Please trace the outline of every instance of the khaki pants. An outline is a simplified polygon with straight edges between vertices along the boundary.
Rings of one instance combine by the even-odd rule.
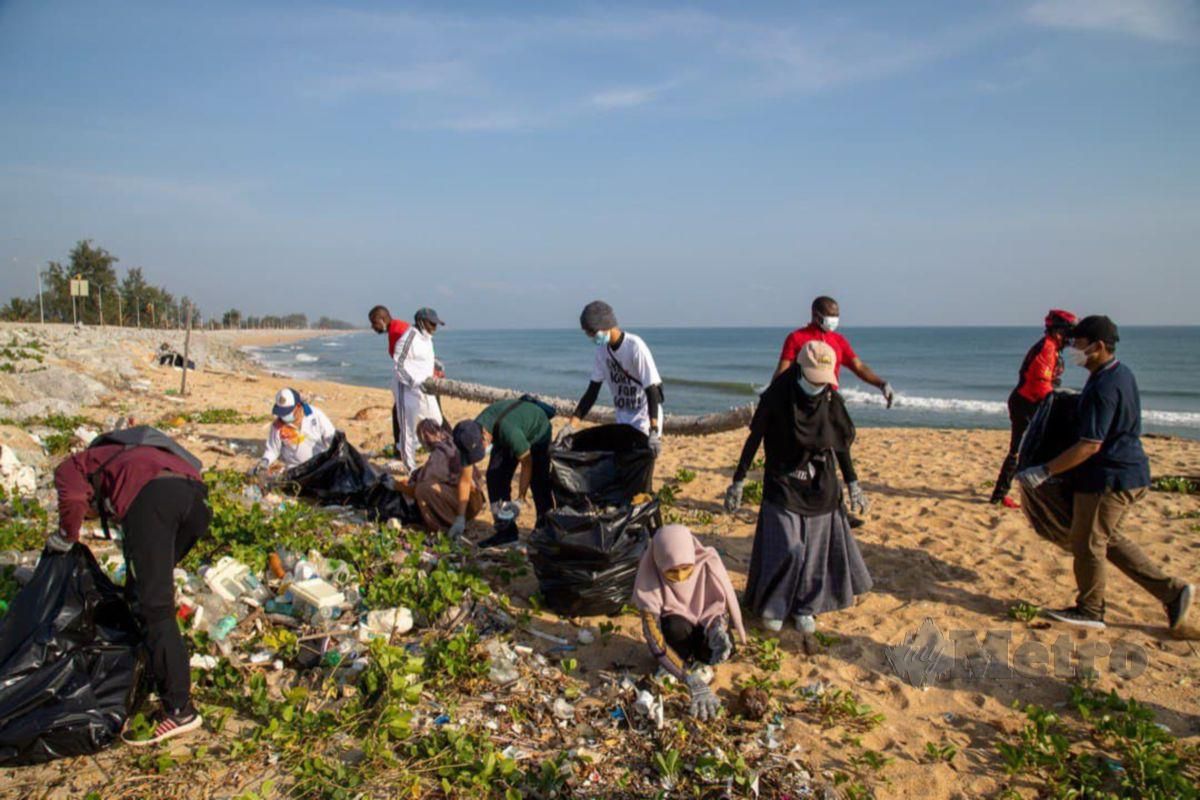
[[[1076,603],[1083,611],[1095,614],[1103,614],[1107,561],[1111,563],[1163,604],[1171,602],[1186,585],[1183,581],[1167,576],[1137,545],[1122,534],[1120,529],[1127,513],[1147,492],[1146,488],[1098,493],[1074,493],[1073,497],[1057,484],[1047,484],[1032,492],[1022,489],[1025,512],[1038,534],[1072,554],[1074,558],[1074,571],[1079,593]]]

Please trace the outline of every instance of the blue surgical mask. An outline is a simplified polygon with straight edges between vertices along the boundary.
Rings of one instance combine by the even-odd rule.
[[[609,331],[598,331],[592,336],[592,340],[595,345],[600,346],[607,345],[610,341],[611,335]]]
[[[799,384],[806,394],[813,396],[821,394],[827,386],[823,384],[815,384],[810,382],[801,375],[798,380]]]

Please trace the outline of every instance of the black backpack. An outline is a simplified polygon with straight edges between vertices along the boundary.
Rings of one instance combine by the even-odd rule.
[[[87,476],[92,489],[105,537],[112,539],[108,526],[108,515],[100,485],[102,472],[115,458],[136,447],[151,447],[173,454],[190,465],[199,472],[204,468],[200,460],[166,434],[150,426],[142,425],[100,434],[88,444],[87,450],[104,445],[122,445],[123,449],[111,457]]]

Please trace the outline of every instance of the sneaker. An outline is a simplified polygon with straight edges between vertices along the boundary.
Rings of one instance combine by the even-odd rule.
[[[128,731],[122,732],[122,739],[128,746],[143,747],[156,745],[174,737],[186,734],[199,728],[203,721],[201,715],[192,708],[182,713],[175,714],[163,712],[158,716],[158,721],[149,738],[143,739],[135,739],[127,738]]]
[[[1076,606],[1057,610],[1048,610],[1043,612],[1044,616],[1057,621],[1088,628],[1102,630],[1106,627],[1103,616],[1084,611]]]
[[[783,626],[783,620],[763,617],[761,621],[763,627],[770,632],[778,632],[782,630]]]
[[[813,634],[816,630],[816,625],[815,618],[811,615],[804,615],[798,614],[794,616],[794,623],[797,630],[802,633],[809,634]]]
[[[503,548],[511,547],[519,542],[519,536],[516,530],[507,530],[509,531],[499,532],[479,542],[478,546],[482,549]]]
[[[1177,630],[1185,625],[1192,605],[1194,590],[1191,584],[1185,586],[1171,603],[1165,605],[1170,630]]]

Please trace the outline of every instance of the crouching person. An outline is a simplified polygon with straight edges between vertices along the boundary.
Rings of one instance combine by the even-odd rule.
[[[423,419],[417,424],[416,433],[418,439],[429,455],[426,460],[406,481],[397,481],[397,489],[415,502],[426,527],[433,531],[448,531],[454,524],[459,512],[459,484],[466,471],[467,499],[464,511],[464,521],[473,519],[481,512],[484,502],[483,489],[473,467],[463,467],[463,460],[449,433],[443,425],[431,419]]]
[[[144,631],[154,685],[162,704],[151,738],[143,740],[126,740],[130,745],[152,745],[199,728],[203,720],[191,703],[189,659],[176,619],[173,569],[208,531],[212,515],[207,503],[207,490],[198,473],[199,461],[154,429],[136,428],[103,436],[90,447],[66,459],[55,471],[59,516],[59,533],[51,539],[51,545],[62,549],[78,541],[82,520],[94,509],[107,527],[110,520],[120,525],[127,568],[126,594]],[[162,444],[132,444],[139,433]],[[102,443],[107,436],[118,440],[113,443]]]
[[[255,477],[267,471],[278,459],[286,470],[304,463],[327,450],[336,436],[336,428],[325,413],[303,401],[299,393],[295,389],[285,388],[277,393],[272,411],[274,417],[268,435],[263,457],[250,471],[250,476]]]
[[[666,670],[687,686],[691,699],[691,713],[702,720],[715,717],[720,708],[720,703],[698,670],[699,665],[715,665],[728,659],[733,649],[729,631],[730,623],[743,645],[746,640],[739,604],[726,570],[716,550],[702,545],[684,525],[667,525],[655,534],[641,559],[635,581],[634,602],[641,614],[644,634],[651,653]]]

